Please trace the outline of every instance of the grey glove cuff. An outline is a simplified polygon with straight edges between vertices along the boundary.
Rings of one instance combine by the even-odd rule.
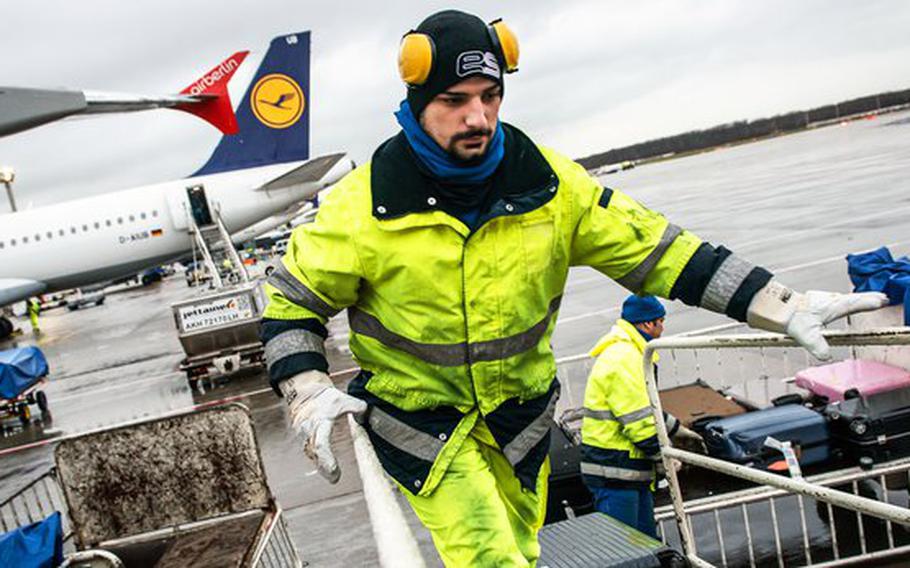
[[[771,280],[768,284],[756,293],[752,299],[747,310],[747,323],[754,328],[780,333],[785,333],[789,322],[798,308],[802,295],[775,281]]]

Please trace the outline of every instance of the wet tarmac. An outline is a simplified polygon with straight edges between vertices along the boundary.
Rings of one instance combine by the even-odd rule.
[[[74,312],[57,309],[42,314],[43,335],[36,340],[27,334],[0,346],[5,349],[15,343],[40,345],[49,359],[52,381],[45,387],[54,419],[21,429],[16,420],[6,420],[0,446],[0,501],[52,465],[52,444],[28,446],[51,436],[67,435],[235,396],[251,408],[271,490],[287,513],[290,529],[300,555],[313,566],[376,565],[377,557],[347,429],[340,425],[335,431],[337,454],[344,474],[336,486],[321,479],[287,431],[283,405],[268,389],[262,372],[248,372],[203,393],[192,392],[176,368],[182,354],[168,305],[197,293],[178,276],[150,286],[110,294],[104,305]],[[910,253],[910,144],[910,123],[904,122],[883,128],[881,119],[851,123],[645,166],[601,178],[604,184],[624,191],[715,244],[721,244],[778,274],[780,280],[798,289],[850,290],[844,255],[889,244],[895,256]],[[625,291],[589,268],[572,270],[552,344],[559,358],[585,352],[615,320]],[[675,303],[668,305],[667,333],[679,333],[730,322],[727,318]],[[347,324],[343,314],[330,323],[329,357],[334,372],[353,367],[346,348]],[[411,520],[429,565],[439,564],[429,539],[411,514]],[[583,380],[574,376],[561,405],[578,404],[583,392]],[[340,386],[350,376],[344,373],[337,378]]]

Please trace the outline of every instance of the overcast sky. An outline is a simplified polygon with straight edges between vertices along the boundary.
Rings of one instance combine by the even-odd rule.
[[[3,1],[0,11],[0,85],[73,88],[154,94],[175,93],[236,50],[249,49],[253,52],[232,81],[232,99],[238,101],[272,37],[301,30],[312,30],[311,153],[347,150],[358,163],[368,159],[376,145],[398,130],[392,114],[404,92],[395,68],[399,36],[437,9],[455,7],[476,13],[486,20],[503,17],[518,35],[521,46],[520,72],[507,77],[502,119],[517,125],[538,141],[576,158],[630,143],[743,118],[755,118],[882,91],[910,88],[910,1],[747,1],[673,0],[646,2],[541,0],[456,2],[252,0],[242,2],[181,0],[125,1],[72,0],[35,2]],[[17,169],[16,192],[21,208],[187,176],[204,162],[221,135],[213,127],[184,113],[165,111],[68,120],[0,139],[0,161]]]

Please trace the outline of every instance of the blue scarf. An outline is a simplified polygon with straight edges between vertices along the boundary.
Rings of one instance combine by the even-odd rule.
[[[433,140],[422,128],[412,112],[408,103],[405,99],[401,102],[399,110],[394,113],[411,147],[421,162],[437,180],[459,184],[478,184],[488,179],[494,172],[504,156],[504,135],[501,123],[497,123],[496,130],[484,156],[478,159],[477,163],[469,166],[454,159]]]

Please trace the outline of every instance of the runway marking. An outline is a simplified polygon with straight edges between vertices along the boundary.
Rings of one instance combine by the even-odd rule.
[[[859,222],[902,213],[910,210],[910,207],[904,207],[852,218],[806,229],[772,235],[766,238],[753,240],[737,245],[737,247],[745,248],[777,241],[791,239],[795,237],[801,237],[807,234],[818,233],[834,228]]]
[[[842,261],[848,253],[842,253],[840,254],[790,266],[781,268],[771,268],[770,270],[776,274],[781,274],[805,269],[829,263],[835,261]],[[620,307],[612,307],[606,309],[557,319],[557,324],[562,324],[569,323],[591,317],[604,315],[620,311]],[[906,240],[882,245],[891,248],[910,244],[910,240]]]
[[[790,272],[823,264],[837,260],[844,260],[847,253],[842,254],[804,263],[776,270],[776,273],[781,273]],[[899,241],[883,245],[888,248],[892,248],[910,244],[910,240],[906,240],[904,241]]]
[[[170,372],[129,382],[105,387],[98,389],[87,389],[86,391],[58,397],[55,396],[53,400],[55,403],[83,397],[90,395],[94,396],[100,394],[128,388],[134,388],[138,385],[151,382],[158,381],[172,375],[180,375],[176,370]]]

